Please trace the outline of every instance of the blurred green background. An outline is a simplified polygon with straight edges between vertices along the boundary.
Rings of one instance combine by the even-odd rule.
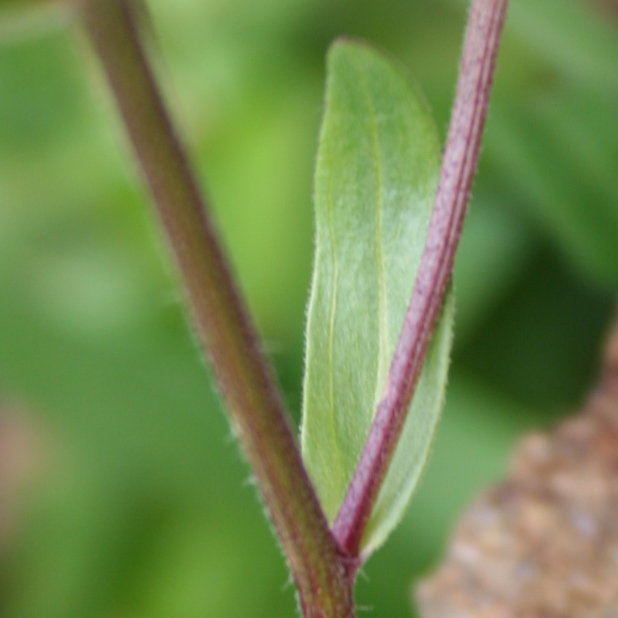
[[[6,400],[0,419],[10,417],[31,435],[30,472],[18,491],[0,491],[0,521],[13,514],[0,531],[0,617],[9,618],[286,618],[294,615],[294,597],[281,558],[181,310],[178,291],[97,66],[71,17],[56,8],[23,10],[5,0],[0,11],[0,393]],[[618,42],[615,13],[590,0],[512,0],[477,181],[457,263],[457,336],[447,404],[429,468],[407,517],[393,537],[368,563],[358,585],[358,600],[370,616],[408,618],[412,583],[437,562],[455,517],[481,488],[499,477],[515,439],[527,429],[547,426],[578,406],[594,380],[600,343],[613,312],[618,283]],[[442,135],[446,128],[466,5],[456,0],[261,0],[151,0],[161,80],[191,146],[217,222],[297,423],[302,366],[304,313],[312,251],[312,172],[323,92],[325,51],[339,33],[366,38],[402,60],[426,91]]]

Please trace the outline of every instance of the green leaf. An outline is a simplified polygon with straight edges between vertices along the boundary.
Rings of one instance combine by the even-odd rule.
[[[439,171],[440,147],[428,106],[394,64],[363,44],[338,41],[329,52],[326,109],[321,133],[315,182],[316,246],[313,280],[308,312],[302,434],[303,455],[327,516],[332,522],[342,501],[380,399],[421,256]],[[404,431],[365,533],[362,550],[366,554],[381,543],[402,515],[425,462],[442,402],[450,349],[453,303],[449,298],[433,338]]]

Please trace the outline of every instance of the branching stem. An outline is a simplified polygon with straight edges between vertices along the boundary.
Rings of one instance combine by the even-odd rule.
[[[363,532],[395,449],[450,275],[474,173],[507,0],[472,0],[455,99],[433,212],[419,270],[390,370],[384,395],[378,407],[369,435],[331,534],[306,472],[286,418],[284,407],[208,217],[185,151],[176,134],[157,87],[140,40],[132,0],[70,0],[76,2],[86,30],[107,76],[180,275],[197,337],[214,370],[242,448],[250,464],[295,581],[304,618],[353,618],[352,580]]]
[[[379,404],[364,448],[333,526],[333,533],[339,544],[349,555],[357,555],[365,528],[397,444],[435,322],[440,313],[444,293],[452,271],[454,257],[476,167],[500,37],[508,0],[472,0],[463,48],[456,92],[435,201],[417,277],[390,369],[383,397]]]
[[[210,360],[229,411],[230,420],[249,463],[286,557],[297,588],[301,610],[305,618],[350,618],[353,614],[351,582],[306,472],[286,418],[285,410],[259,346],[256,334],[242,303],[207,214],[185,151],[179,140],[163,103],[141,43],[134,13],[136,6],[132,0],[70,0],[76,3],[86,30],[105,72],[120,111],[139,166],[151,193],[154,205],[178,269],[194,327],[205,356]]]

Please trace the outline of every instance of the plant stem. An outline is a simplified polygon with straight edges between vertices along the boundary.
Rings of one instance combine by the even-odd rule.
[[[353,616],[351,582],[306,472],[289,426],[281,399],[259,347],[255,332],[241,300],[207,214],[186,154],[163,103],[141,43],[132,0],[76,0],[87,33],[105,72],[120,111],[139,166],[151,193],[155,207],[178,269],[194,326],[204,354],[210,361],[229,411],[230,421],[253,471],[259,489],[284,552],[296,586],[303,615],[307,618],[348,618]]]
[[[507,0],[472,0],[460,64],[457,87],[435,201],[417,277],[389,372],[384,394],[379,404],[362,453],[333,526],[333,533],[342,549],[352,555],[358,554],[363,533],[398,441],[436,319],[440,313],[444,293],[450,278],[456,249],[475,171]]]

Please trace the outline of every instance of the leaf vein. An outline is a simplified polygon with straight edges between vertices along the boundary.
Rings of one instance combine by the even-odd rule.
[[[388,300],[386,286],[385,263],[382,241],[383,182],[382,163],[379,142],[379,135],[378,122],[375,107],[367,80],[364,72],[361,80],[369,114],[372,157],[372,165],[375,182],[374,201],[375,245],[376,272],[378,283],[378,364],[376,372],[376,380],[372,410],[375,410],[375,405],[380,398],[388,368],[387,364],[390,352],[388,344]]]

